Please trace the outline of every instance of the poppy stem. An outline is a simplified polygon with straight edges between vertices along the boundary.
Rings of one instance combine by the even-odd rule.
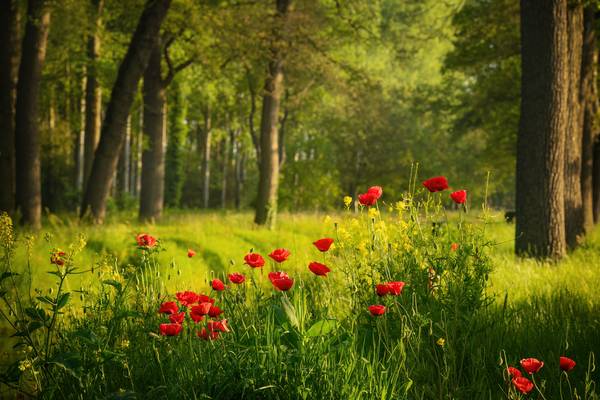
[[[543,393],[540,389],[535,380],[535,376],[532,374],[531,374],[533,385],[534,383],[534,386],[540,395],[542,399],[547,400]]]

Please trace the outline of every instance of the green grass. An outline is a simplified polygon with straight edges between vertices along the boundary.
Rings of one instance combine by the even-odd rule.
[[[30,254],[34,287],[47,294],[54,283],[48,253],[56,246],[66,249],[83,233],[88,245],[75,257],[74,266],[95,272],[71,276],[65,282],[67,291],[96,288],[95,300],[72,301],[65,310],[78,317],[64,326],[55,350],[62,354],[87,354],[83,361],[89,372],[75,384],[68,373],[45,397],[70,397],[60,390],[87,393],[82,396],[163,398],[174,396],[189,398],[337,398],[484,399],[507,398],[502,372],[507,364],[516,365],[521,358],[536,357],[546,362],[541,378],[547,399],[560,398],[558,356],[570,355],[579,364],[570,376],[580,398],[598,398],[589,382],[599,379],[592,356],[600,352],[600,270],[600,229],[596,229],[577,250],[560,263],[542,263],[513,256],[514,225],[506,224],[497,211],[485,228],[485,237],[495,243],[488,251],[492,270],[486,290],[492,301],[489,306],[464,303],[464,299],[477,299],[477,293],[470,293],[462,265],[473,258],[468,248],[478,241],[460,229],[454,231],[459,216],[451,213],[448,231],[438,238],[432,234],[426,222],[420,228],[428,239],[421,243],[416,232],[410,233],[417,250],[442,242],[439,254],[447,254],[447,242],[463,236],[459,259],[445,256],[439,268],[456,268],[455,289],[448,288],[444,299],[428,296],[418,262],[405,257],[403,249],[378,248],[373,252],[359,250],[367,234],[358,221],[354,227],[351,214],[283,214],[275,231],[254,227],[251,213],[205,213],[173,212],[158,224],[144,225],[123,213],[103,226],[80,225],[69,218],[49,217],[43,232],[35,235]],[[122,295],[98,282],[109,278],[114,265],[140,264],[134,236],[143,231],[158,237],[164,250],[157,255],[161,296],[185,289],[208,293],[210,279],[232,272],[250,273],[242,258],[251,248],[266,256],[273,248],[287,247],[293,254],[282,268],[297,280],[289,294],[273,293],[267,280],[254,270],[257,286],[233,290],[219,298],[235,331],[212,343],[198,341],[192,333],[180,339],[149,336],[163,319],[156,317],[157,296],[144,297],[141,288]],[[364,271],[365,265],[393,270],[391,278],[407,280],[408,289],[391,307],[386,318],[374,320],[364,312],[365,305],[381,300],[372,295],[373,271],[355,277],[353,270]],[[334,256],[320,254],[310,243],[324,236],[338,237],[334,224],[351,228],[347,246]],[[306,267],[309,262],[325,260],[334,270],[327,279],[315,279]],[[20,244],[13,262],[17,269],[26,270],[25,232],[19,232]],[[314,323],[332,320],[329,335],[312,335]],[[187,258],[188,247],[199,253],[193,258]],[[145,318],[118,316],[132,312]],[[90,307],[82,319],[81,304]],[[351,284],[361,283],[355,293]],[[444,337],[444,347],[435,343]],[[5,350],[12,341],[3,340]]]

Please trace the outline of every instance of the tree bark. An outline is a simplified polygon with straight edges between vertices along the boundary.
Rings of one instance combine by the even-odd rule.
[[[260,160],[258,193],[254,223],[261,225],[275,226],[277,212],[277,198],[279,175],[279,157],[278,128],[280,103],[283,90],[283,64],[284,60],[283,51],[280,47],[281,39],[285,22],[290,6],[291,0],[276,0],[276,18],[271,49],[271,58],[268,65],[268,73],[265,79],[260,132]]]
[[[35,228],[39,228],[41,224],[41,204],[40,149],[38,123],[39,90],[43,65],[45,58],[47,40],[50,22],[50,9],[46,0],[28,0],[27,20],[23,42],[17,89],[15,124],[16,137],[15,141],[16,159],[16,201],[22,215],[22,223],[30,225]]]
[[[583,128],[584,110],[581,95],[581,81],[583,34],[583,6],[579,4],[569,6],[567,23],[568,29],[568,104],[567,108],[568,116],[566,135],[564,160],[565,164],[565,189],[564,193],[565,209],[565,230],[567,246],[572,249],[576,247],[584,235],[584,221],[581,185]]]
[[[597,78],[598,59],[597,42],[595,28],[595,9],[589,5],[584,12],[584,24],[583,47],[581,81],[581,90],[584,109],[584,118],[582,148],[582,160],[581,183],[583,218],[584,229],[587,234],[592,229],[594,221],[593,192],[593,186],[594,140],[598,133],[598,125],[597,121],[598,111],[598,101]]]
[[[0,3],[0,43],[5,44],[0,47],[0,182],[2,182],[2,190],[0,190],[0,211],[5,211],[13,214],[15,207],[15,113],[17,80],[19,66],[20,44],[19,32],[20,24],[20,14],[17,0],[5,0]]]
[[[593,179],[593,211],[594,223],[600,223],[600,136],[596,136],[593,149],[593,173],[592,171]]]
[[[521,48],[522,60],[521,113],[517,145],[516,208],[517,218],[515,250],[517,254],[525,256],[560,258],[566,253],[564,198],[564,167],[565,133],[568,118],[567,107],[568,103],[567,0],[521,0]]]
[[[87,43],[87,50],[88,64],[86,70],[87,74],[85,95],[86,99],[85,124],[84,145],[84,187],[86,187],[93,163],[94,155],[100,137],[101,121],[102,93],[97,77],[97,63],[99,58],[100,44],[99,30],[101,25],[101,16],[104,4],[104,0],[91,0],[92,15],[91,18],[91,28]]]
[[[171,0],[147,0],[145,7],[124,59],[120,67],[113,89],[101,130],[101,137],[95,155],[81,210],[81,216],[85,216],[90,210],[95,221],[101,223],[105,219],[106,204],[115,170],[117,165],[119,153],[124,140],[126,122],[137,88],[140,79],[145,70],[152,52],[159,37],[160,27],[167,13]]]
[[[210,193],[210,169],[211,147],[211,121],[210,108],[207,107],[204,114],[204,126],[201,145],[202,151],[203,152],[201,174],[203,178],[202,190],[203,196],[203,208],[207,209],[209,207]]]
[[[144,119],[143,130],[146,140],[147,147],[145,147],[142,156],[142,178],[139,215],[140,220],[148,220],[152,221],[159,218],[162,214],[164,199],[164,185],[165,163],[166,137],[166,89],[162,80],[161,57],[161,45],[157,42],[144,75],[143,93],[144,111]]]

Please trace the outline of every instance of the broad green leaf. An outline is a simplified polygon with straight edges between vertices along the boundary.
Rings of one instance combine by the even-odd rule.
[[[63,308],[68,302],[70,296],[70,292],[66,292],[61,295],[57,302],[57,306],[56,309],[59,310]]]
[[[326,320],[321,320],[314,323],[308,330],[305,335],[309,337],[314,337],[328,334],[336,328],[338,324],[336,320],[330,320],[324,319]]]

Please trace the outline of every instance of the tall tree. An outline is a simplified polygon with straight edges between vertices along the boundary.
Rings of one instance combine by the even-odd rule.
[[[594,143],[593,150],[593,169],[592,173],[593,179],[593,213],[594,223],[600,223],[600,135],[598,135]]]
[[[276,11],[274,28],[272,35],[271,52],[264,87],[260,133],[260,163],[258,193],[255,217],[255,224],[274,226],[277,212],[277,194],[279,182],[279,154],[278,131],[280,103],[283,90],[283,78],[284,50],[282,46],[284,32],[291,0],[276,0]]]
[[[581,186],[581,179],[583,124],[584,112],[581,96],[581,80],[583,37],[583,6],[579,4],[570,4],[567,18],[568,40],[567,48],[568,52],[568,104],[567,108],[568,116],[566,134],[564,158],[565,186],[564,198],[565,202],[565,230],[567,245],[570,249],[576,247],[584,232],[583,208]]]
[[[102,126],[100,141],[96,150],[92,168],[85,192],[81,209],[81,217],[91,212],[95,221],[102,223],[105,217],[106,203],[117,164],[119,153],[124,140],[127,117],[134,99],[138,84],[145,70],[159,36],[160,28],[169,8],[171,0],[147,0],[144,8],[124,59],[120,66]]]
[[[15,128],[14,124],[15,114],[16,90],[18,73],[20,45],[19,31],[20,21],[20,14],[17,0],[7,0],[0,3],[0,43],[5,44],[0,47],[0,182],[2,182],[2,189],[0,193],[0,211],[13,212],[15,204]]]
[[[597,79],[598,57],[597,43],[595,25],[596,20],[595,15],[595,8],[591,6],[586,6],[584,13],[584,23],[583,46],[581,81],[581,89],[584,112],[583,139],[582,140],[582,161],[581,182],[583,217],[584,231],[589,232],[592,227],[594,222],[593,205],[593,189],[594,139],[598,134],[598,100]]]
[[[521,112],[517,147],[516,208],[517,216],[515,249],[517,254],[544,257],[561,258],[566,251],[564,199],[564,167],[565,131],[567,126],[568,86],[568,51],[567,0],[521,0],[521,49],[522,55]]]
[[[205,209],[209,207],[210,193],[210,172],[211,150],[211,137],[212,133],[211,116],[211,111],[210,106],[207,105],[204,112],[204,128],[199,130],[200,137],[199,138],[198,150],[202,152],[202,160],[201,175],[203,180],[202,183],[202,204]]]
[[[39,91],[42,69],[46,53],[46,46],[50,23],[50,8],[47,0],[28,0],[27,19],[23,41],[17,88],[15,123],[16,177],[16,201],[22,215],[22,222],[36,228],[41,225],[41,205],[40,150],[38,120]]]
[[[104,0],[91,0],[91,14],[90,23],[91,25],[87,42],[87,52],[88,64],[86,70],[87,75],[86,79],[85,98],[85,117],[84,150],[84,188],[91,171],[95,151],[100,137],[102,97],[101,87],[98,80],[98,70],[97,65],[99,57],[100,47],[100,37],[99,32],[101,24],[101,16],[104,4]]]
[[[146,144],[142,154],[141,188],[139,216],[140,220],[153,220],[160,217],[162,213],[164,197],[164,184],[166,136],[166,86],[162,80],[161,60],[162,56],[160,43],[156,43],[144,75],[143,92],[143,132]]]
[[[173,80],[176,73],[187,67],[193,61],[190,59],[176,66],[172,64],[169,55],[169,48],[175,38],[173,36],[162,45],[160,40],[156,43],[144,75],[143,94],[144,115],[143,120],[143,132],[147,139],[147,146],[144,150],[142,157],[141,188],[139,218],[143,220],[155,220],[162,215],[164,203],[165,169],[165,156],[167,145],[167,88]],[[162,68],[161,64],[163,51],[168,69],[167,75],[163,78]]]

